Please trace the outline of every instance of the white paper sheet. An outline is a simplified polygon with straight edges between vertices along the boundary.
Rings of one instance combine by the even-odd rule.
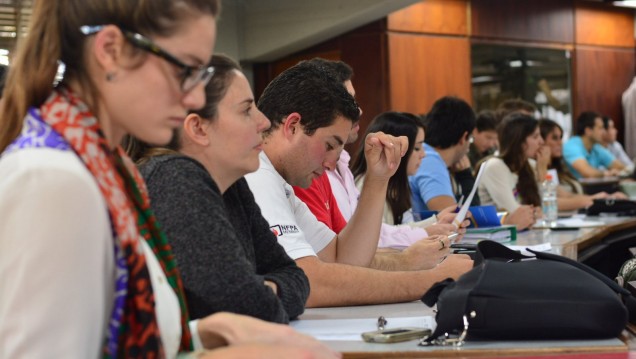
[[[314,320],[298,320],[290,322],[290,326],[302,333],[312,336],[318,340],[327,341],[362,341],[361,333],[373,331],[377,330],[377,324],[378,318],[367,318],[363,319],[336,319]],[[404,317],[396,318],[386,317],[387,322],[386,329],[402,327],[417,327],[434,329],[436,324],[435,319],[431,316],[423,316],[419,317]]]
[[[587,220],[583,218],[571,217],[573,218],[565,218],[556,220],[557,226],[574,227],[593,227],[606,225],[602,222],[598,221]]]
[[[480,180],[485,168],[487,167],[487,160],[481,166],[479,171],[477,175],[472,189],[468,197],[460,209],[453,222],[458,229],[464,220],[467,214],[469,208],[472,202],[474,196],[478,187]]]
[[[543,244],[533,245],[525,245],[527,246],[519,245],[505,245],[509,248],[514,250],[519,251],[524,255],[529,255],[534,256],[534,254],[526,250],[526,248],[528,248],[535,251],[542,252],[547,252],[551,250],[552,248],[551,243],[541,243]]]

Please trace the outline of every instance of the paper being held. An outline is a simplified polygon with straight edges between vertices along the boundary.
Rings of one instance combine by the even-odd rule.
[[[476,178],[472,189],[468,197],[462,206],[455,218],[453,223],[458,229],[464,220],[466,216],[473,199],[476,191],[478,187],[481,177],[486,167],[488,162],[482,163]]]

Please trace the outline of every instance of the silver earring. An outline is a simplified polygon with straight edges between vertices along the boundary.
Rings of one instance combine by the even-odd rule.
[[[108,72],[107,74],[106,72],[106,81],[110,82],[114,80],[115,76],[115,73]]]

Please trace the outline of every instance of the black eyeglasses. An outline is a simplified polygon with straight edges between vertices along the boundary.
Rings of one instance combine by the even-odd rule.
[[[127,40],[134,46],[151,53],[165,60],[181,69],[179,76],[181,88],[183,92],[188,92],[202,82],[205,86],[210,80],[214,73],[214,66],[192,66],[185,64],[174,56],[161,48],[148,38],[140,34],[125,30],[118,27]],[[79,28],[82,34],[87,35],[91,35],[95,34],[103,29],[105,25],[84,25]]]

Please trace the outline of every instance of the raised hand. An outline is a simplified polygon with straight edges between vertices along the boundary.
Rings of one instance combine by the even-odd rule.
[[[367,166],[367,171],[366,175],[367,179],[371,177],[381,178],[387,180],[394,174],[399,166],[401,158],[406,152],[408,148],[408,139],[404,136],[397,137],[385,134],[383,132],[369,133],[365,140],[365,155]]]

